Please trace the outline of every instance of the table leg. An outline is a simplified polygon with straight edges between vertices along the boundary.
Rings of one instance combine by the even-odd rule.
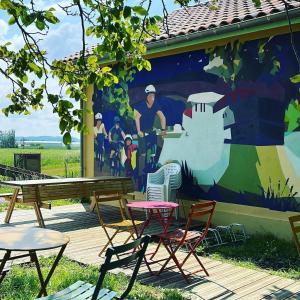
[[[159,209],[157,209],[157,213],[159,221],[161,224],[163,228],[163,233],[164,235],[167,234],[169,226],[171,222],[172,217],[174,210],[174,208],[171,208],[167,218],[167,222],[164,221],[164,218]],[[160,239],[157,246],[155,250],[152,254],[150,258],[150,260],[154,260],[153,259],[157,253],[161,244],[162,244],[162,238],[160,238]]]
[[[51,269],[48,274],[44,282],[45,286],[45,290],[47,286],[57,266],[59,262],[63,255],[65,249],[67,245],[68,244],[66,244],[62,246],[51,268]],[[38,297],[42,296],[39,293]]]
[[[31,260],[31,262],[35,263],[35,264],[37,271],[39,279],[41,285],[41,289],[39,294],[38,297],[42,296],[40,295],[47,296],[47,294],[45,284],[41,270],[39,262],[35,251],[30,251],[29,253]]]
[[[144,223],[140,231],[141,232],[139,232],[137,227],[134,221],[133,212],[132,214],[132,210],[129,206],[128,209],[129,215],[132,221],[135,233],[136,233],[137,239],[142,237],[143,234],[146,227],[150,223],[150,219],[153,213],[153,212],[151,209],[149,214],[147,214],[147,218]],[[153,273],[147,260],[146,255],[144,257],[144,261],[150,273],[153,274]]]
[[[2,260],[1,259],[0,270],[0,285],[3,280],[6,274],[6,272],[3,273],[4,268],[6,263],[9,259],[11,254],[11,251],[6,251],[6,252]]]
[[[39,224],[39,225],[41,228],[45,228],[45,225],[42,214],[39,204],[40,203],[34,202],[33,205],[34,205],[34,209],[36,214],[37,220]]]
[[[16,188],[14,192],[12,198],[10,200],[6,215],[5,219],[5,223],[9,223],[15,206],[19,192],[19,188]]]
[[[44,280],[39,263],[38,258],[35,251],[31,251],[30,254],[30,255],[32,262],[34,262],[36,267],[41,287],[40,291],[38,295],[38,298],[42,296],[47,296],[47,292],[46,289],[49,282],[59,262],[62,257],[64,251],[67,245],[63,245],[60,250],[57,256],[54,261],[52,266],[45,280]]]

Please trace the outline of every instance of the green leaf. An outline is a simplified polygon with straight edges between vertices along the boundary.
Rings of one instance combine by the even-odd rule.
[[[125,6],[123,12],[124,19],[125,18],[129,18],[127,17],[131,16],[131,7],[127,6]]]
[[[147,71],[151,71],[151,64],[147,59],[144,63],[144,67]]]
[[[86,31],[86,35],[89,36],[93,33],[93,29],[95,29],[91,26],[87,28]]]
[[[102,68],[101,71],[102,73],[106,73],[111,71],[111,67],[106,66]]]
[[[300,83],[300,74],[298,74],[290,78],[291,82],[297,84],[295,83]]]
[[[29,82],[28,81],[28,76],[26,74],[22,77],[22,81],[25,83]]]
[[[39,66],[38,66],[34,63],[30,62],[29,61],[28,66],[30,69],[31,70],[35,72],[39,72],[40,70]]]
[[[70,132],[66,132],[63,136],[63,143],[66,145],[72,144],[71,143],[72,140]]]
[[[92,55],[90,56],[89,56],[87,60],[88,64],[93,65],[91,66],[95,66],[97,64],[98,60],[97,56],[96,55]]]
[[[131,8],[133,9],[132,10],[137,14],[143,16],[147,16],[148,14],[147,10],[141,6],[135,6]]]
[[[16,22],[16,20],[14,16],[10,16],[12,17],[8,20],[8,24],[11,25],[15,24]]]
[[[68,123],[64,120],[62,118],[59,123],[59,127],[62,133],[63,132],[64,132],[66,128]]]
[[[38,19],[35,23],[37,28],[42,31],[43,30],[45,29],[45,24],[42,20]]]

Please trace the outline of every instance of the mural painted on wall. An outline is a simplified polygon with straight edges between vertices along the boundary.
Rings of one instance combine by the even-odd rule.
[[[299,86],[290,82],[290,78],[297,73],[297,67],[287,35],[241,43],[235,42],[219,47],[153,59],[151,71],[133,72],[128,82],[121,82],[112,89],[94,93],[95,133],[95,175],[105,174],[133,176],[137,189],[144,191],[146,184],[147,172],[153,172],[168,160],[181,162],[184,182],[181,192],[186,196],[263,207],[283,211],[300,211],[300,103]],[[294,38],[300,39],[298,32]]]

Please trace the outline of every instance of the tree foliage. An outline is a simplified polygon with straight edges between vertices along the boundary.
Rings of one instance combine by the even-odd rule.
[[[69,0],[68,4],[60,5],[65,14],[79,18],[82,31],[82,48],[80,52],[80,58],[74,61],[67,61],[59,60],[49,61],[46,51],[41,48],[41,41],[49,32],[60,21],[53,6],[46,9],[40,9],[33,0],[0,0],[0,11],[6,12],[9,16],[8,24],[15,27],[22,36],[25,44],[21,49],[15,50],[9,42],[0,46],[0,73],[11,85],[12,91],[8,96],[10,103],[3,111],[6,116],[15,113],[29,114],[31,110],[42,109],[46,99],[52,106],[53,112],[59,116],[59,127],[64,137],[63,141],[68,145],[71,141],[70,133],[72,129],[82,132],[87,131],[83,122],[83,110],[74,106],[74,101],[86,101],[86,88],[91,84],[95,84],[98,90],[103,90],[108,87],[118,85],[117,93],[120,99],[126,99],[126,82],[131,79],[134,71],[151,70],[151,63],[143,57],[146,51],[145,42],[148,37],[158,34],[161,26],[168,32],[167,12],[165,0],[160,0],[163,8],[162,16],[152,16],[149,12],[152,5],[157,5],[157,1],[147,0],[140,1],[140,5],[128,5],[126,0]],[[86,58],[86,36],[92,36],[98,39],[99,43]],[[55,94],[49,91],[48,82],[50,78],[55,78],[60,86],[60,91]],[[174,1],[182,6],[198,1],[184,0]],[[217,4],[217,0],[211,0],[212,9]],[[252,0],[256,5],[260,5],[260,0]],[[126,101],[121,101],[121,105],[129,105]],[[294,77],[293,81],[298,81],[298,77]],[[112,63],[118,62],[117,66]]]

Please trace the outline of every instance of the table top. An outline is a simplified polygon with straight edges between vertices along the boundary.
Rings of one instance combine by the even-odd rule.
[[[83,183],[94,182],[110,180],[121,180],[128,179],[128,177],[105,176],[100,176],[102,177],[86,178],[82,177],[76,178],[63,178],[47,179],[31,180],[11,181],[0,181],[0,184],[3,185],[20,187],[23,186],[33,186],[57,184],[78,183]]]
[[[40,250],[45,250],[57,248],[63,246],[69,242],[69,238],[64,234],[57,231],[41,228],[34,228],[32,227],[28,228],[24,228],[7,226],[0,228],[0,249],[3,250],[19,251]]]
[[[179,206],[178,204],[173,202],[159,201],[134,201],[136,202],[131,202],[126,205],[130,208],[135,208],[152,209],[169,209],[176,208]]]

